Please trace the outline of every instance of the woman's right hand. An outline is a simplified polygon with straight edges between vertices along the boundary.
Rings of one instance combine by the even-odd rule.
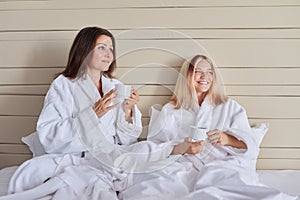
[[[116,99],[116,93],[115,89],[113,89],[106,94],[100,99],[95,103],[93,108],[96,114],[99,118],[106,114],[108,111],[118,106],[120,104],[115,104],[110,106],[111,102]]]
[[[186,154],[184,153],[191,154],[196,154],[201,153],[204,145],[204,141],[192,142],[192,138],[186,137],[183,143],[180,143],[174,146],[173,150],[171,154],[173,155],[178,154]]]

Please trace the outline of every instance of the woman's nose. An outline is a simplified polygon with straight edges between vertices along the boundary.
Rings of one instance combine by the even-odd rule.
[[[108,49],[104,50],[104,56],[107,57],[111,57],[111,55],[110,50],[106,50]]]
[[[207,72],[203,72],[200,74],[200,78],[206,78],[208,74]]]

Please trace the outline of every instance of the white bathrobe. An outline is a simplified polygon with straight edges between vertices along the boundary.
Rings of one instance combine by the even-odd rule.
[[[52,84],[46,96],[44,106],[38,121],[37,132],[24,139],[32,150],[36,150],[35,155],[39,155],[25,162],[19,167],[10,180],[8,192],[10,195],[2,197],[0,199],[21,199],[25,200],[40,199],[117,199],[117,195],[116,191],[123,190],[131,180],[127,178],[128,172],[133,172],[148,169],[149,163],[167,158],[172,150],[172,146],[168,145],[159,145],[149,142],[144,142],[134,143],[141,132],[141,115],[136,106],[133,111],[133,123],[131,124],[125,121],[125,114],[121,107],[111,110],[102,117],[98,118],[92,108],[94,104],[100,97],[99,93],[89,77],[73,81],[69,80],[63,76],[59,76]],[[120,83],[118,80],[102,77],[103,90],[104,94],[114,88],[116,83]],[[155,153],[160,146],[167,147]],[[83,157],[81,152],[85,152]]]
[[[101,98],[99,93],[96,87],[88,75],[87,75],[85,79],[79,79],[74,81],[70,80],[62,75],[61,75],[53,81],[46,96],[43,108],[37,123],[37,132],[41,143],[44,148],[46,153],[76,153],[88,150],[82,143],[81,138],[88,133],[90,137],[93,134],[97,134],[97,129],[102,129],[105,137],[111,144],[124,144],[126,145],[134,143],[139,136],[142,130],[141,119],[141,113],[135,105],[133,112],[133,123],[131,124],[125,121],[125,114],[121,106],[109,111],[102,117],[99,119],[93,110],[94,103]],[[116,84],[120,84],[119,80],[107,78],[104,76],[101,77],[103,93],[105,94],[114,89]],[[88,128],[89,132],[82,132]],[[91,129],[96,130],[96,131],[91,133]]]
[[[236,101],[229,99],[225,104],[217,106],[212,106],[206,99],[196,111],[181,109],[175,109],[173,105],[169,103],[165,105],[159,115],[153,114],[159,118],[151,120],[149,127],[148,140],[157,143],[172,142],[173,144],[177,144],[183,141],[185,137],[191,137],[190,126],[193,126],[205,128],[207,131],[211,130],[218,129],[231,135],[244,142],[247,146],[247,150],[234,148],[229,146],[225,146],[215,147],[205,140],[205,146],[202,152],[194,156],[192,155],[184,156],[188,159],[194,162],[201,162],[198,164],[204,164],[212,160],[227,158],[229,156],[235,156],[236,159],[243,159],[244,166],[251,169],[255,169],[255,164],[259,149],[255,139],[255,135],[251,134],[251,127],[250,127],[245,109],[236,102]],[[160,123],[156,123],[157,119],[159,119]],[[157,112],[154,109],[153,112]]]
[[[245,199],[295,199],[298,197],[293,197],[282,193],[276,189],[270,188],[259,183],[255,170],[255,166],[259,148],[259,144],[255,134],[251,130],[245,110],[235,101],[230,99],[224,104],[217,106],[212,106],[206,99],[197,111],[181,109],[175,109],[173,105],[169,103],[164,106],[160,112],[153,108],[149,127],[148,140],[153,141],[158,144],[164,144],[174,145],[183,142],[184,138],[191,136],[189,126],[196,126],[211,130],[218,129],[227,133],[242,141],[247,145],[247,149],[239,149],[227,146],[214,147],[206,139],[204,148],[202,152],[196,155],[169,156],[171,157],[177,157],[177,161],[167,163],[159,169],[150,173],[145,172],[141,174],[137,174],[132,177],[131,182],[124,191],[120,192],[119,199],[203,199],[207,200],[216,199],[234,199],[238,200]]]
[[[197,113],[180,110],[176,110],[168,103],[157,116],[152,115],[149,131],[149,141],[140,142],[128,146],[124,145],[112,145],[109,141],[116,141],[114,133],[108,133],[109,127],[95,126],[98,122],[96,117],[91,118],[96,115],[85,105],[81,109],[72,109],[71,115],[74,119],[73,125],[77,131],[77,142],[66,142],[68,151],[72,153],[62,155],[52,154],[37,157],[22,164],[10,180],[9,191],[12,195],[0,198],[2,199],[117,199],[116,191],[120,192],[118,198],[123,199],[196,199],[219,199],[220,196],[226,199],[250,199],[251,195],[256,199],[272,199],[282,194],[278,191],[259,185],[256,178],[254,167],[258,150],[258,145],[252,137],[246,114],[243,108],[234,101],[229,100],[226,104],[214,108],[205,102]],[[235,136],[245,142],[248,146],[248,150],[241,150],[229,147],[214,147],[206,143],[203,153],[195,156],[189,155],[170,155],[174,145],[185,137],[185,127],[192,124],[212,129],[217,128]],[[72,148],[89,152],[82,159]],[[57,145],[53,142],[53,147],[65,149],[65,145]],[[87,90],[80,90],[76,93],[79,97],[86,97],[80,93]],[[80,104],[88,105],[90,101],[85,98],[87,104]],[[112,134],[111,139],[105,134]],[[45,141],[49,140],[45,134]]]
[[[113,167],[115,158],[119,156],[122,151],[119,147],[135,143],[142,130],[141,119],[141,113],[135,105],[133,112],[133,123],[128,123],[125,119],[125,114],[121,106],[111,110],[99,119],[93,110],[93,104],[101,98],[96,87],[87,75],[85,79],[71,80],[61,75],[52,82],[46,97],[43,108],[37,123],[37,131],[29,136],[29,140],[24,139],[32,150],[39,152],[32,152],[36,155],[41,155],[25,162],[19,167],[11,179],[8,194],[14,194],[0,199],[36,199],[40,198],[67,199],[83,198],[92,199],[97,198],[110,199],[116,198],[116,193],[112,189],[114,180],[120,180],[123,176],[119,169]],[[118,80],[107,78],[102,75],[102,85],[104,95],[114,88],[116,84],[121,84]],[[122,164],[122,160],[118,159],[116,163]]]

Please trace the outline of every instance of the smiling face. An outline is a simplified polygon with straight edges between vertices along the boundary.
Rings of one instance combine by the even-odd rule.
[[[197,63],[196,64],[194,70],[194,85],[196,92],[198,96],[203,95],[203,94],[208,92],[212,84],[214,77],[214,72],[212,67],[208,61],[204,59],[202,59]]]
[[[98,39],[96,41],[95,47],[91,53],[90,56],[90,60],[87,67],[88,72],[97,71],[97,73],[106,71],[110,68],[109,67],[113,61],[113,45],[112,41],[110,37],[105,35],[100,35]]]

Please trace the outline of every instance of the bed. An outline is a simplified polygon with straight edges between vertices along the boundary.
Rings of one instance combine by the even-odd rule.
[[[257,170],[258,175],[261,182],[271,187],[276,188],[281,191],[288,194],[295,195],[300,195],[300,170]],[[11,166],[13,167],[8,167],[1,170],[0,171],[0,196],[6,195],[7,193],[8,184],[11,177],[17,168],[17,166]]]
[[[21,142],[21,138],[34,131],[44,98],[54,74],[61,71],[66,62],[67,53],[74,37],[80,27],[90,24],[108,27],[116,36],[117,42],[118,66],[116,77],[125,83],[133,86],[139,91],[142,104],[139,105],[143,115],[143,124],[146,128],[149,121],[149,107],[154,104],[165,104],[170,97],[176,81],[178,69],[183,59],[194,54],[208,51],[218,65],[223,78],[226,93],[245,107],[251,124],[266,122],[270,123],[270,128],[262,142],[257,164],[257,172],[261,181],[265,184],[290,194],[300,194],[300,115],[299,108],[300,100],[299,57],[297,53],[300,49],[299,30],[299,5],[285,1],[239,2],[232,1],[224,2],[179,1],[174,3],[170,1],[142,2],[137,5],[134,1],[123,1],[112,3],[108,1],[96,1],[90,5],[76,1],[70,6],[68,1],[8,1],[0,3],[3,8],[1,12],[0,50],[1,54],[0,67],[0,195],[5,195],[10,177],[19,165],[33,156],[28,148]],[[104,22],[98,18],[107,18],[115,16]],[[56,20],[58,15],[66,20]],[[166,27],[165,29],[148,27]],[[71,17],[65,18],[67,12]],[[145,138],[146,132],[140,137]],[[198,16],[202,19],[195,21]],[[220,16],[217,20],[213,16]],[[161,74],[168,74],[167,78]]]

